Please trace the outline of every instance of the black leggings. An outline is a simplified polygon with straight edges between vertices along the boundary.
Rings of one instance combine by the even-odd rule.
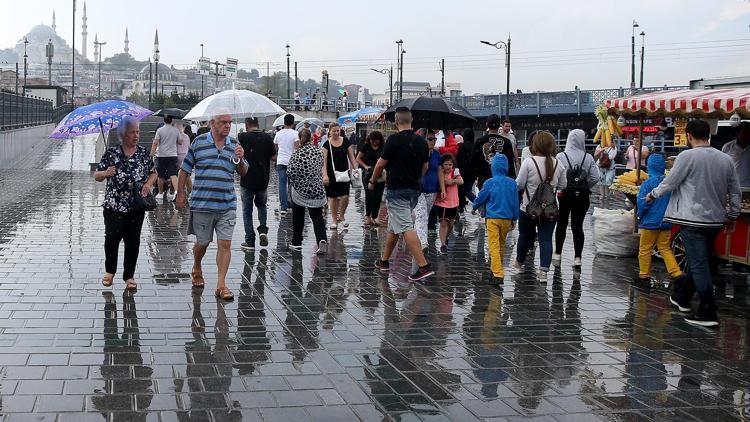
[[[306,208],[295,203],[291,202],[293,217],[293,228],[292,245],[302,245],[303,233],[305,221],[305,209],[307,209],[313,224],[314,234],[315,232],[316,242],[320,242],[322,240],[327,240],[325,225],[325,220],[322,214],[322,208]]]
[[[110,210],[105,208],[103,212],[105,227],[105,269],[107,273],[115,274],[117,271],[117,264],[119,245],[122,240],[125,245],[124,254],[124,263],[123,280],[130,280],[134,275],[139,251],[141,230],[144,219],[145,212],[133,212],[123,213]]]
[[[582,194],[576,197],[575,194],[566,192],[559,200],[559,218],[557,224],[555,238],[555,253],[560,255],[565,241],[569,218],[571,223],[571,230],[573,234],[573,238],[575,257],[581,257],[584,245],[584,235],[583,224],[590,205],[590,199],[589,194]]]
[[[363,181],[365,188],[365,211],[366,217],[377,218],[379,213],[385,186],[385,182],[376,183],[373,190],[367,188],[372,173],[367,173],[364,181]]]

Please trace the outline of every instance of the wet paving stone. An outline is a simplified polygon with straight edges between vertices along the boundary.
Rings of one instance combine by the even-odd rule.
[[[542,421],[744,421],[750,402],[750,336],[748,330],[747,276],[722,266],[718,286],[721,326],[715,331],[690,327],[671,307],[664,292],[632,290],[627,281],[637,273],[637,260],[597,256],[587,243],[581,272],[572,270],[572,244],[567,244],[563,259],[545,287],[531,274],[508,274],[503,288],[489,287],[485,231],[477,217],[466,216],[451,239],[449,255],[437,255],[435,234],[428,255],[438,274],[423,284],[406,280],[414,265],[402,245],[397,249],[390,274],[375,273],[372,264],[379,255],[385,232],[361,228],[364,204],[361,191],[353,191],[347,218],[351,226],[342,232],[329,231],[329,254],[316,257],[309,221],[302,252],[289,251],[291,216],[278,216],[275,175],[269,193],[270,247],[244,253],[239,247],[243,237],[242,218],[237,218],[228,283],[237,299],[224,304],[213,297],[215,246],[208,248],[204,270],[208,287],[202,294],[191,290],[192,238],[187,235],[188,214],[165,202],[145,217],[136,276],[140,288],[134,295],[124,294],[120,278],[107,290],[99,284],[104,265],[101,203],[105,185],[95,182],[85,166],[93,153],[92,144],[52,142],[38,154],[0,174],[0,421],[347,421],[537,420]],[[510,258],[518,234],[510,233],[506,258]],[[656,274],[666,280],[663,266],[657,259]]]

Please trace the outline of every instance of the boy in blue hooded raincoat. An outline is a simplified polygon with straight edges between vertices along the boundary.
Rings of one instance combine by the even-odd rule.
[[[493,276],[491,284],[502,285],[504,278],[504,272],[502,261],[504,255],[506,239],[509,231],[513,229],[519,217],[519,199],[517,186],[515,180],[507,176],[509,165],[507,157],[502,154],[496,154],[491,161],[492,177],[485,181],[473,204],[473,210],[477,209],[484,205],[486,206],[486,227],[490,257],[490,265]]]
[[[639,277],[634,279],[634,285],[643,288],[651,288],[651,266],[652,252],[655,246],[661,255],[669,273],[675,280],[684,276],[670,247],[671,229],[671,224],[664,221],[665,212],[670,199],[670,194],[663,195],[649,204],[646,200],[647,195],[665,179],[665,170],[666,166],[664,156],[660,154],[653,154],[648,157],[647,165],[649,178],[641,185],[637,199],[639,227],[640,231],[639,260]]]

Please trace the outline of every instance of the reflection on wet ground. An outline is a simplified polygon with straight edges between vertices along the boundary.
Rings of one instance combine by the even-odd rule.
[[[192,292],[189,277],[192,256],[186,213],[166,203],[147,216],[136,275],[141,287],[134,296],[123,294],[121,282],[106,290],[99,285],[103,264],[102,186],[77,164],[65,169],[61,163],[87,161],[84,142],[72,160],[70,144],[52,143],[46,157],[29,161],[35,165],[0,171],[0,421],[157,421],[512,420],[530,417],[554,421],[621,420],[746,420],[750,403],[748,313],[744,276],[722,267],[720,328],[714,332],[688,326],[670,307],[665,295],[632,290],[626,281],[636,273],[636,260],[597,257],[587,248],[581,273],[571,270],[572,256],[565,256],[550,285],[539,285],[530,274],[509,276],[503,289],[488,287],[484,232],[476,217],[467,218],[446,257],[429,253],[438,275],[423,285],[406,281],[412,263],[401,249],[389,275],[373,272],[372,263],[379,253],[384,233],[360,228],[363,200],[358,192],[348,211],[349,231],[331,234],[329,255],[314,256],[310,227],[302,253],[286,248],[292,218],[269,213],[270,248],[241,253],[242,220],[238,218],[229,284],[237,296],[233,303],[218,303],[210,293]],[[204,267],[209,288],[216,277],[215,267]],[[215,247],[210,248],[206,262],[215,260]],[[272,193],[269,206],[277,207]]]

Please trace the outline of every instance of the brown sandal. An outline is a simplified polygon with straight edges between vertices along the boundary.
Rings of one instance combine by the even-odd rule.
[[[198,288],[203,288],[205,283],[205,281],[202,274],[202,271],[198,272],[199,271],[193,271],[191,275],[192,281],[192,286]]]
[[[114,278],[114,274],[110,275],[108,274],[110,273],[105,273],[105,274],[102,279],[102,284],[104,287],[108,287],[112,286]]]
[[[234,296],[231,290],[225,286],[216,289],[215,294],[216,297],[225,300],[230,301],[234,299]]]
[[[136,291],[138,289],[138,285],[134,279],[130,279],[126,281],[126,290],[132,291]]]

